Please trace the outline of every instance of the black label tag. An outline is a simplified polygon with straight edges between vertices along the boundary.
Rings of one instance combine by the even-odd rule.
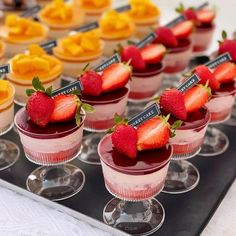
[[[73,82],[66,86],[56,90],[52,91],[52,96],[55,96],[61,94],[70,94],[72,91],[77,90],[82,91],[83,89],[81,82],[79,80],[74,82]]]
[[[34,15],[39,12],[39,11],[41,8],[41,6],[37,5],[35,6],[30,8],[25,11],[21,14],[21,17],[30,17]]]
[[[131,9],[131,6],[129,5],[125,5],[117,8],[115,8],[115,11],[120,12],[118,13],[122,12],[127,11]]]
[[[182,93],[186,92],[187,90],[191,88],[195,85],[200,81],[200,78],[195,74],[194,74],[190,77],[179,86],[178,87],[177,89]]]
[[[206,2],[202,4],[196,8],[196,10],[200,10],[208,6],[209,4],[209,2]]]
[[[219,65],[225,62],[229,61],[233,60],[232,59],[229,53],[227,53],[229,52],[225,53],[217,57],[216,59],[205,64],[205,66],[210,67],[208,68],[213,69],[215,68]]]
[[[142,48],[146,45],[152,42],[156,39],[157,36],[155,32],[151,32],[153,33],[148,34],[146,37],[136,44],[136,45],[138,48]]]
[[[98,22],[94,22],[87,24],[80,27],[81,28],[74,29],[74,31],[79,32],[86,32],[94,29],[99,28],[99,26]]]
[[[147,108],[142,112],[129,120],[128,123],[129,124],[135,127],[139,126],[140,125],[146,121],[160,114],[161,113],[159,105],[158,105],[155,103],[153,104]]]
[[[185,17],[182,15],[180,15],[180,16],[174,19],[165,25],[165,27],[172,27],[181,22],[185,20]]]
[[[6,74],[10,72],[10,65],[8,64],[3,64],[5,65],[1,65],[0,68],[0,74]]]
[[[93,69],[97,72],[98,72],[102,71],[109,66],[115,63],[119,63],[120,62],[120,58],[118,54],[117,53],[115,54],[107,60],[95,68]]]
[[[56,40],[53,40],[49,41],[40,45],[42,48],[45,48],[43,49],[49,53],[52,53],[52,48],[56,47],[57,45],[57,41]]]

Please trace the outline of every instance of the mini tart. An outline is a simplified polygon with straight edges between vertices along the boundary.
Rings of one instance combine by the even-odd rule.
[[[10,67],[12,68],[12,72],[7,74],[7,78],[14,86],[16,90],[15,100],[18,104],[22,104],[26,103],[28,99],[24,90],[32,88],[32,80],[35,76],[39,77],[45,87],[53,86],[54,89],[60,88],[61,76],[63,68],[62,63],[58,59],[53,56],[47,55],[42,48],[37,45],[31,45],[29,48],[29,52],[24,54],[19,54],[9,60]],[[27,68],[31,68],[27,72]],[[36,66],[39,69],[35,69]]]
[[[103,53],[104,43],[99,37],[95,31],[88,32],[82,33],[77,33],[66,38],[60,39],[58,41],[58,46],[53,49],[53,53],[58,59],[62,61],[64,68],[63,74],[67,76],[74,77],[81,73],[84,67],[89,63],[89,68],[93,67],[101,62],[101,57]],[[85,47],[90,47],[88,46],[94,47],[95,50],[85,49]],[[73,55],[73,54],[78,48],[82,50],[80,53],[78,50],[78,53]],[[71,52],[69,52],[67,48],[68,46]],[[85,44],[83,48],[83,44]]]
[[[68,35],[71,30],[80,26],[81,26],[84,21],[84,13],[75,5],[73,5],[69,3],[64,3],[64,1],[60,0],[54,0],[53,2],[43,8],[38,14],[38,16],[39,20],[49,26],[50,30],[49,35],[50,38],[55,38],[62,37]]]

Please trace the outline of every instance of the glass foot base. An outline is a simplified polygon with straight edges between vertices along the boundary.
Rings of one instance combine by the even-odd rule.
[[[199,172],[196,167],[189,162],[184,160],[177,161],[173,161],[171,160],[166,179],[164,188],[162,192],[172,194],[178,194],[187,192],[195,188],[200,180],[200,176]]]
[[[100,158],[97,151],[98,144],[101,139],[104,135],[104,133],[93,133],[83,137],[82,144],[82,151],[79,157],[79,160],[88,164],[98,165],[102,164],[100,162]]]
[[[26,103],[24,102],[19,101],[15,99],[14,102],[16,104],[20,106],[25,107],[26,105]]]
[[[8,168],[14,164],[18,160],[20,152],[19,147],[14,143],[10,141],[2,139],[0,139],[0,171]]]
[[[227,136],[221,131],[218,129],[210,127],[211,128],[208,128],[205,135],[203,144],[202,144],[200,153],[197,155],[204,156],[214,156],[219,155],[225,152],[227,149],[229,145],[229,140]]]
[[[28,177],[26,183],[27,189],[32,192],[36,194],[49,199],[53,201],[57,201],[66,199],[71,197],[81,191],[84,185],[85,181],[85,176],[83,172],[77,167],[73,165],[67,164],[59,166],[53,166],[49,167],[43,166],[38,168],[31,173]]]
[[[109,225],[125,232],[132,235],[138,236],[149,235],[158,230],[162,225],[164,221],[165,216],[165,212],[163,207],[160,202],[155,199],[152,199],[140,202],[128,202],[115,198],[108,202],[103,211],[103,218],[105,223]]]
[[[224,125],[235,126],[236,126],[236,105],[234,105],[231,115],[231,116],[228,120],[224,122]]]

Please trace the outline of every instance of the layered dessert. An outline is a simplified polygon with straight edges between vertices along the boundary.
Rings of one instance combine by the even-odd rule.
[[[13,86],[12,86],[10,82],[2,79],[0,79],[0,123],[0,135],[6,132],[12,127],[14,115],[14,100],[15,90]]]
[[[156,34],[158,35],[157,39],[153,42],[157,43],[162,44],[166,47],[168,52],[165,57],[163,61],[164,67],[164,72],[169,74],[176,73],[183,71],[188,65],[191,58],[192,52],[192,44],[190,38],[190,36],[193,30],[193,25],[192,21],[183,21],[174,26],[170,29],[166,27],[160,27],[156,30]]]
[[[60,87],[61,80],[61,76],[63,69],[62,63],[57,59],[53,56],[49,55],[45,52],[43,48],[42,48],[37,45],[30,45],[28,51],[25,53],[18,54],[9,60],[9,63],[11,68],[11,72],[7,74],[7,78],[14,86],[16,90],[15,99],[17,103],[22,105],[26,103],[28,99],[24,90],[32,88],[32,79],[37,76],[39,76],[44,86],[52,86],[56,89]]]
[[[114,116],[116,113],[121,116],[124,115],[128,99],[129,89],[128,81],[129,81],[131,74],[131,70],[129,66],[121,63],[115,63],[105,69],[100,73],[97,73],[93,71],[86,71],[78,78],[82,83],[84,89],[82,92],[82,101],[90,104],[94,107],[94,112],[90,114],[87,114],[84,127],[86,130],[96,132],[105,132],[114,125]]]
[[[104,12],[108,10],[111,6],[112,2],[111,0],[98,0],[100,1],[94,0],[74,0],[74,3],[80,7],[85,13],[85,22],[89,23],[92,22],[98,21]]]
[[[88,64],[90,69],[96,65],[100,64],[102,53],[103,55],[104,44],[100,38],[97,30],[87,32],[83,33],[79,32],[64,38],[58,40],[58,44],[53,50],[54,55],[62,62],[64,67],[63,74],[66,76],[75,77],[82,72],[83,68]]]
[[[65,2],[62,0],[54,0],[49,4],[44,7],[38,14],[39,20],[48,26],[50,30],[49,33],[49,37],[53,39],[67,36],[71,30],[77,28],[83,24],[84,20],[84,13],[75,5],[71,3]]]
[[[162,80],[162,76],[163,66],[161,61],[166,53],[166,49],[163,45],[159,44],[150,44],[141,49],[138,48],[134,45],[128,46],[123,48],[120,53],[121,55],[121,60],[126,62],[130,61],[130,65],[132,66],[133,70],[132,75],[132,79],[130,82],[130,86],[129,101],[136,102],[142,102],[147,101],[157,93],[161,86]]]
[[[135,28],[134,24],[131,19],[128,15],[127,13],[119,13],[114,10],[110,10],[105,13],[104,13],[99,22],[101,34],[101,37],[105,43],[104,54],[106,56],[110,56],[112,55],[119,44],[124,46],[127,45],[127,41],[132,38],[134,34]]]
[[[149,33],[154,29],[158,27],[160,18],[160,11],[158,7],[150,0],[130,0],[131,9],[128,13],[132,20],[135,24],[136,27],[135,36],[141,39]]]
[[[47,40],[48,32],[48,28],[42,24],[29,19],[23,18],[16,15],[8,15],[5,20],[5,24],[4,25],[0,27],[0,36],[5,43],[6,45],[6,55],[7,57],[11,57],[26,50],[29,45],[35,43],[39,44]]]

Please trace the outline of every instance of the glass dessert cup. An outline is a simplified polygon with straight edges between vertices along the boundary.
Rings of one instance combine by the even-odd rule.
[[[121,116],[125,115],[125,111],[128,99],[129,89],[129,85],[118,90],[103,94],[98,97],[84,96],[80,99],[84,102],[92,105],[95,110],[93,113],[87,113],[84,125],[84,129],[87,131],[92,132],[92,134],[85,135],[82,142],[83,151],[79,158],[82,161],[88,164],[100,165],[100,159],[97,153],[97,146],[100,140],[104,135],[107,130],[113,127],[114,123],[114,116],[116,113]]]
[[[26,158],[30,161],[41,166],[34,170],[28,177],[26,181],[26,185],[28,190],[34,193],[49,199],[53,201],[57,201],[69,198],[78,193],[83,188],[85,181],[85,176],[81,169],[73,165],[67,163],[78,157],[80,153],[85,116],[85,112],[81,109],[81,123],[78,127],[74,121],[68,122],[63,124],[59,123],[50,124],[44,128],[40,128],[32,123],[29,119],[27,114],[25,108],[21,108],[17,113],[14,121],[17,128]]]
[[[172,154],[172,146],[168,144],[163,148],[139,153],[137,159],[131,159],[121,154],[113,148],[111,140],[111,135],[105,135],[98,145],[98,151],[101,161],[105,184],[106,188],[112,195],[116,197],[108,202],[103,211],[103,218],[105,223],[133,235],[147,235],[151,234],[160,228],[164,221],[165,213],[163,206],[154,198],[163,188],[169,164],[170,158]]]
[[[232,109],[231,116],[228,120],[224,122],[225,125],[234,126],[236,126],[236,101],[235,101]]]
[[[14,143],[8,140],[4,139],[0,139],[0,171],[8,168],[11,166],[18,160],[20,152],[19,147]],[[14,88],[11,84],[12,90],[12,96],[8,99],[4,103],[0,104],[0,137],[7,133],[11,130],[13,126],[14,112]]]
[[[213,93],[210,101],[206,105],[209,110],[211,114],[211,118],[210,123],[211,125],[220,124],[226,122],[230,117],[232,112],[235,99],[236,89],[236,82],[230,82],[232,83],[223,84],[219,91]],[[203,145],[199,154],[201,156],[214,156],[219,155],[225,152],[229,145],[229,140],[227,136],[223,132],[216,128],[210,126],[207,130]]]
[[[187,192],[195,188],[200,180],[200,176],[199,172],[196,167],[186,160],[192,158],[197,155],[200,151],[204,138],[210,118],[210,113],[208,109],[204,107],[198,111],[189,114],[187,121],[184,122],[182,126],[175,131],[176,135],[170,141],[173,147],[173,153],[167,175],[163,192],[171,194],[178,194]]]

